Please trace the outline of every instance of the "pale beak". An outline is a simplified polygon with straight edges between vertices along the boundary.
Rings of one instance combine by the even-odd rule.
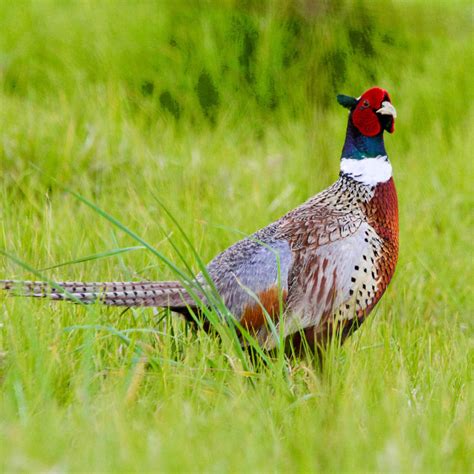
[[[383,103],[382,101],[382,107],[375,112],[378,113],[382,115],[390,115],[395,119],[397,116],[396,110],[393,105],[389,102],[388,101],[384,101]]]

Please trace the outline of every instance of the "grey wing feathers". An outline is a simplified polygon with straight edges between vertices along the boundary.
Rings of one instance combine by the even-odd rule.
[[[28,281],[2,280],[0,284],[0,289],[11,291],[14,295],[48,298],[54,300],[62,300],[79,301],[86,304],[97,302],[113,306],[125,306],[129,307],[136,306],[178,307],[194,306],[195,302],[179,281],[151,282],[58,282],[57,284],[63,291],[44,282]]]
[[[293,258],[289,243],[285,240],[275,238],[276,225],[271,225],[236,243],[214,258],[208,266],[208,272],[224,302],[234,316],[239,318],[246,307],[257,303],[255,298],[259,293],[275,287],[279,284],[281,290],[288,291],[288,276]]]

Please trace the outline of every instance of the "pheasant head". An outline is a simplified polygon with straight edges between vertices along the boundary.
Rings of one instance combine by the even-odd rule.
[[[397,114],[387,91],[378,87],[374,87],[366,91],[358,98],[338,94],[337,99],[340,104],[349,109],[349,115],[346,136],[341,158],[341,174],[350,176],[357,181],[370,185],[374,185],[378,183],[387,181],[392,175],[392,168],[388,159],[384,143],[384,130],[393,133],[394,129],[394,124]]]
[[[378,87],[374,87],[364,92],[361,96],[357,98],[345,95],[337,95],[338,103],[350,110],[349,115],[347,133],[342,155],[343,158],[347,158],[360,159],[386,155],[383,138],[383,132],[387,131],[392,134],[394,130],[394,123],[397,115],[389,94],[386,90]]]

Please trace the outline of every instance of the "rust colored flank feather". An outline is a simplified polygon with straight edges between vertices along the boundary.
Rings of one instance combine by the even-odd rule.
[[[277,286],[274,286],[269,289],[258,293],[257,296],[259,301],[247,306],[244,310],[242,317],[240,321],[243,327],[249,330],[257,331],[261,327],[267,324],[265,313],[266,311],[272,320],[276,320],[280,312],[280,297],[281,299],[281,304],[285,307],[287,296],[287,291],[282,291],[280,292]]]

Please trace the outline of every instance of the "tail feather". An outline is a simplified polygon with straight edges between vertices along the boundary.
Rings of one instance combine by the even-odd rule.
[[[55,284],[65,292],[44,282],[32,281],[0,280],[0,290],[5,290],[15,295],[33,297],[48,298],[54,300],[79,301],[85,304],[89,304],[98,302],[106,305],[131,307],[140,306],[183,308],[196,306],[195,301],[179,281],[150,282],[146,281],[138,282],[59,282]]]

